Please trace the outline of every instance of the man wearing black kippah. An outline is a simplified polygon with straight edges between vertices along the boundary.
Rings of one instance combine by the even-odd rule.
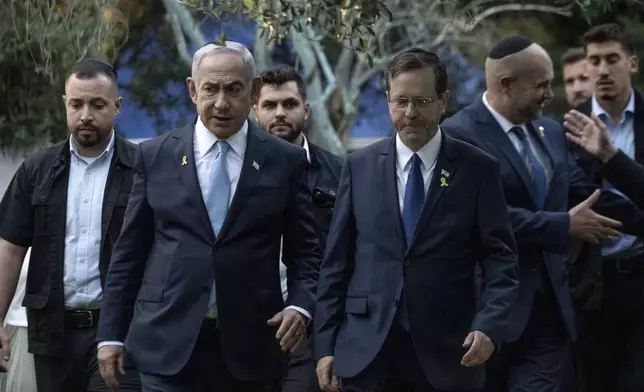
[[[568,152],[567,142],[561,124],[540,115],[544,106],[552,97],[553,64],[546,51],[526,37],[512,36],[502,40],[491,50],[486,62],[486,79],[488,91],[477,101],[444,122],[441,127],[450,135],[478,146],[500,161],[504,192],[518,247],[520,271],[519,298],[507,322],[507,341],[492,357],[487,367],[485,392],[551,392],[560,391],[570,342],[575,337],[574,314],[563,262],[571,237],[591,244],[619,234],[618,229],[631,233],[643,233],[644,213],[625,200],[610,194],[601,194],[578,167]],[[614,219],[594,213],[594,208]],[[568,201],[576,205],[569,210]]]

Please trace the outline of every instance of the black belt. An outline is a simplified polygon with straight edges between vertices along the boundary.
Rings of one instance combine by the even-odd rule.
[[[98,323],[100,314],[100,310],[96,309],[97,310],[65,310],[65,327],[77,329],[78,328],[94,328],[98,326]]]

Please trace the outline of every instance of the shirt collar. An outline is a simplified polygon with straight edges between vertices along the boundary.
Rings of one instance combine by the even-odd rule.
[[[97,158],[99,158],[109,153],[113,150],[115,141],[115,133],[112,129],[109,139],[108,143],[105,149]],[[73,136],[70,136],[69,140],[70,152],[74,155],[78,156],[79,157],[89,158],[90,157],[85,157],[79,153],[75,142]]]
[[[416,153],[421,160],[426,170],[430,168],[435,162],[440,150],[442,135],[442,131],[440,127],[432,139],[431,139]],[[402,142],[399,135],[396,133],[396,148],[397,166],[404,171],[410,163],[414,152]]]
[[[207,154],[217,141],[222,140],[206,128],[200,117],[198,117],[195,126],[195,139],[197,150],[199,153],[199,158],[204,156]],[[248,125],[248,120],[246,120],[241,129],[226,140],[234,152],[243,159],[244,157],[247,143]]]
[[[302,132],[303,140],[303,146],[302,146],[306,152],[307,159],[311,164],[311,160],[310,149],[308,141],[305,135]]]
[[[592,113],[601,118],[604,117],[603,119],[610,118],[609,114],[606,111],[597,100],[595,95],[593,95],[591,101],[592,109]],[[630,97],[628,102],[625,108],[622,113],[622,121],[626,116],[624,115],[628,114],[633,115],[635,108],[634,91],[632,88],[630,91]]]
[[[483,103],[488,110],[492,115],[501,127],[506,134],[510,132],[513,128],[521,125],[517,124],[514,124],[498,112],[492,107],[487,99],[487,90],[483,95],[482,99]]]

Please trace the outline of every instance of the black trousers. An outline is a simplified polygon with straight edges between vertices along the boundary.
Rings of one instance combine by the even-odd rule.
[[[298,350],[291,355],[288,360],[288,371],[286,376],[282,380],[281,392],[320,392],[314,360],[309,340],[307,339],[298,348]]]
[[[74,329],[68,328],[65,331],[64,352],[62,357],[55,357],[39,355],[34,355],[34,361],[36,376],[36,380],[38,392],[106,392],[112,390],[106,386],[100,375],[96,356],[97,352],[96,331],[95,327]],[[133,364],[126,354],[125,368],[126,374],[122,375],[117,371],[117,378],[120,384],[120,392],[141,392],[141,386],[138,373]]]
[[[567,365],[567,361],[571,360],[570,351],[571,347],[559,309],[553,293],[547,295],[537,292],[525,330],[517,341],[503,344],[498,352],[494,353],[486,365],[486,377],[485,392],[562,392],[566,377],[565,370],[572,371],[572,367]]]
[[[578,338],[575,350],[583,392],[635,392],[644,391],[644,270],[621,273],[606,265],[603,278],[604,284],[604,295],[602,309],[597,311],[581,311],[577,312]]]
[[[217,328],[204,323],[199,335],[193,352],[187,364],[178,374],[169,376],[141,373],[141,380],[144,392],[280,392],[280,379],[266,382],[249,382],[236,379],[227,368],[222,353],[220,342],[220,336]]]
[[[417,358],[411,337],[404,329],[394,324],[381,350],[376,357],[364,370],[354,377],[341,379],[341,392],[442,392],[433,388],[426,377]]]

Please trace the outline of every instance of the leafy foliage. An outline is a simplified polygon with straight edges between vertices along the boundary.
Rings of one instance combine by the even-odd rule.
[[[316,36],[306,36],[312,40],[332,39],[345,44],[358,51],[368,55],[368,39],[375,36],[374,28],[377,21],[384,17],[392,20],[393,16],[384,0],[321,0],[317,1],[299,0],[275,0],[271,2],[266,0],[227,0],[215,1],[193,0],[179,0],[184,4],[207,15],[219,18],[223,15],[236,15],[245,14],[263,28],[262,35],[270,39],[279,42],[287,38],[291,29],[301,33],[307,31],[306,26],[312,26]],[[225,35],[221,34],[220,41],[225,40]]]
[[[56,1],[28,0],[4,0],[0,8],[4,20],[0,27],[0,148],[12,147],[19,150],[61,139],[67,132],[66,119],[61,100],[66,72],[75,62],[87,54],[96,51],[102,38],[109,35],[110,27],[102,16],[102,10],[114,3],[109,0],[76,0]]]

